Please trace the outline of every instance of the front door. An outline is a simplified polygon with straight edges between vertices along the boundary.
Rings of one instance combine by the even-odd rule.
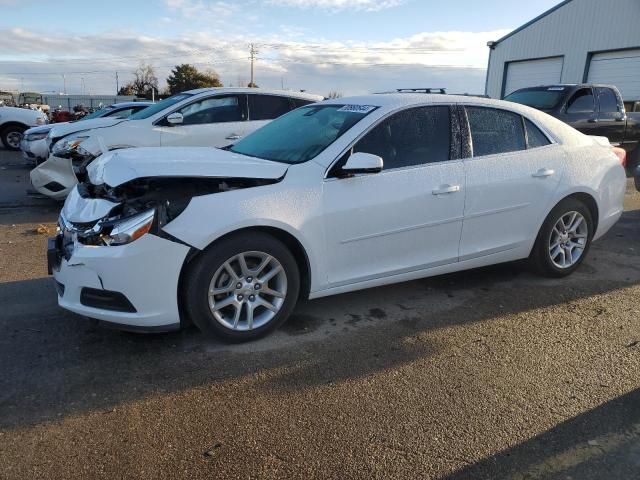
[[[220,147],[233,144],[245,135],[247,126],[246,95],[219,95],[197,100],[175,111],[183,115],[183,124],[171,125],[163,119],[153,128],[161,130],[161,146],[197,146]]]
[[[346,156],[332,169],[325,182],[323,191],[324,215],[327,245],[328,280],[333,287],[457,262],[464,207],[464,167],[462,161],[451,158],[450,138],[451,134],[449,106],[435,106],[414,108],[397,113],[382,121],[353,146],[351,152],[365,152],[381,156],[385,166],[381,173],[360,175],[349,178],[338,178],[339,164],[346,161]]]

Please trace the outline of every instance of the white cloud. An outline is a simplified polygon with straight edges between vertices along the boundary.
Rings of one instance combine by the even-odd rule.
[[[282,26],[280,34],[251,40],[258,44],[259,53],[256,67],[257,83],[262,86],[304,89],[322,94],[335,90],[350,94],[403,87],[446,86],[451,91],[482,92],[488,51],[485,41],[500,37],[504,32],[428,32],[384,42],[371,43],[326,41],[310,43],[300,39],[298,30]],[[160,79],[165,79],[173,66],[180,63],[192,63],[202,69],[216,69],[225,84],[235,84],[248,81],[249,68],[247,38],[240,36],[217,36],[210,33],[192,33],[175,38],[141,36],[125,31],[88,35],[47,34],[17,28],[0,30],[4,48],[0,54],[0,89],[21,88],[45,91],[60,90],[64,72],[68,91],[79,91],[82,81],[92,93],[111,93],[115,88],[115,71],[119,72],[120,85],[128,81],[131,73],[142,60],[155,66]]]
[[[336,11],[349,9],[354,10],[377,11],[396,7],[406,3],[406,0],[267,0],[268,4],[291,7],[302,8],[318,8]]]

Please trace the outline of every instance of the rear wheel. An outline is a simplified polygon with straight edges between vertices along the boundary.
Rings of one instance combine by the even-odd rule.
[[[584,260],[589,249],[594,232],[594,226],[591,213],[585,204],[576,199],[568,198],[558,204],[547,217],[540,230],[530,258],[533,267],[541,274],[552,277],[564,277],[574,272]]]
[[[27,127],[13,124],[3,128],[0,132],[0,138],[3,144],[7,149],[12,150],[19,150],[21,141],[23,137],[23,134]]]
[[[189,266],[185,279],[184,300],[185,310],[195,325],[202,331],[227,341],[240,342],[257,339],[273,331],[287,319],[294,307],[298,297],[300,285],[299,272],[295,259],[287,247],[274,237],[260,232],[248,232],[232,236],[214,244]]]

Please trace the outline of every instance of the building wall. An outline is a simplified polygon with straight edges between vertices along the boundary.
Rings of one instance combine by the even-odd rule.
[[[506,62],[564,55],[564,64],[561,82],[566,83],[582,83],[589,53],[606,50],[640,47],[640,0],[572,0],[548,15],[499,43],[491,52],[487,77],[486,94],[494,98],[501,97]]]

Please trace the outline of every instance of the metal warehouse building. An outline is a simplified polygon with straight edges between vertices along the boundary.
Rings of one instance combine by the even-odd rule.
[[[566,0],[497,41],[488,43],[490,51],[485,93],[494,98],[500,98],[520,88],[556,83],[601,83],[614,85],[619,88],[625,101],[640,100],[640,0]]]

